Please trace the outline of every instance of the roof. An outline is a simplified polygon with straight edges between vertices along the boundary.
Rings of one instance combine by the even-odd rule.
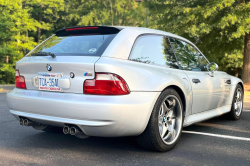
[[[105,57],[112,57],[122,59],[128,59],[129,55],[134,43],[138,36],[145,34],[150,34],[163,35],[176,38],[184,41],[191,44],[197,48],[199,50],[193,43],[186,39],[180,36],[167,32],[159,30],[147,28],[140,27],[120,26],[78,26],[76,27],[71,27],[60,30],[56,32],[56,35],[61,36],[67,36],[84,33],[85,34],[96,34],[94,33],[103,34],[117,34],[116,36],[109,45],[109,46],[104,52],[102,56]]]
[[[111,26],[113,27],[121,30],[112,41],[109,45],[108,47],[103,54],[102,57],[108,57],[120,59],[128,59],[131,50],[134,44],[134,43],[138,37],[138,36],[147,34],[151,34],[162,35],[176,38],[184,41],[191,44],[197,48],[197,50],[199,50],[193,43],[186,39],[180,36],[167,32],[159,30],[147,28],[137,27],[116,26],[115,26]]]
[[[137,31],[143,34],[159,34],[168,36],[177,38],[187,42],[192,43],[192,42],[182,37],[169,32],[164,31],[155,29],[140,27],[123,26],[122,26],[111,26],[109,27],[113,27],[121,29],[129,29]]]
[[[185,41],[191,42],[186,39],[180,36],[167,32],[159,30],[147,28],[140,27],[122,26],[77,26],[73,27],[70,27],[62,29],[56,32],[56,35],[65,35],[67,33],[71,33],[66,31],[69,29],[87,28],[90,27],[91,28],[96,27],[98,27],[98,31],[99,32],[101,32],[108,33],[106,32],[110,31],[110,33],[117,33],[122,30],[124,29],[128,29],[136,31],[142,33],[163,34],[161,35],[163,35],[175,37]],[[90,30],[85,30],[83,31],[88,31],[92,33],[96,31],[97,31],[97,30],[92,29]]]

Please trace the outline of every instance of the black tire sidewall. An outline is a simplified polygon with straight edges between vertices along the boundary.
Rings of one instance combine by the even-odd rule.
[[[152,139],[156,142],[153,143],[158,147],[155,149],[162,151],[166,151],[170,150],[175,146],[179,139],[180,138],[183,125],[184,118],[184,114],[182,101],[179,95],[174,89],[170,88],[164,90],[161,94],[156,103],[150,119],[150,123],[153,135],[154,138]],[[160,135],[159,130],[158,121],[158,117],[161,105],[164,99],[169,95],[173,95],[178,98],[182,112],[182,121],[180,135],[179,133],[178,137],[174,143],[170,145],[165,144]]]
[[[242,101],[244,98],[244,92],[241,86],[238,84],[235,89],[233,96],[232,104],[230,113],[229,114],[231,119],[235,120],[239,120],[242,114],[243,110],[243,100],[242,103],[242,107],[241,114],[238,116],[236,115],[234,107],[234,104],[236,100],[235,97],[237,90],[238,89],[240,88],[242,92]]]

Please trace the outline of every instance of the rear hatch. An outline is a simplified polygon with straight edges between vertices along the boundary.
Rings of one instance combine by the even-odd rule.
[[[76,93],[83,93],[83,84],[86,79],[93,79],[95,76],[94,64],[100,57],[113,39],[120,30],[113,27],[96,27],[77,27],[62,29],[39,45],[18,62],[16,68],[19,72],[20,76],[24,76],[27,89],[49,91]]]

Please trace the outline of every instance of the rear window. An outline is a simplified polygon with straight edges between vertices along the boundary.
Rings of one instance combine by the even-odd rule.
[[[49,52],[53,53],[57,56],[101,56],[102,54],[113,39],[116,35],[117,34],[101,34],[99,35],[92,35],[72,36],[57,36],[55,35],[51,37],[28,54],[27,56],[32,56],[33,53],[44,52]]]

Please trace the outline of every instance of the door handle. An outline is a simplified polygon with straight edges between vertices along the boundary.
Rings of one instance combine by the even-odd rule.
[[[231,80],[226,80],[225,83],[227,84],[231,84]]]
[[[198,79],[192,79],[192,82],[195,83],[200,83],[200,80]]]

